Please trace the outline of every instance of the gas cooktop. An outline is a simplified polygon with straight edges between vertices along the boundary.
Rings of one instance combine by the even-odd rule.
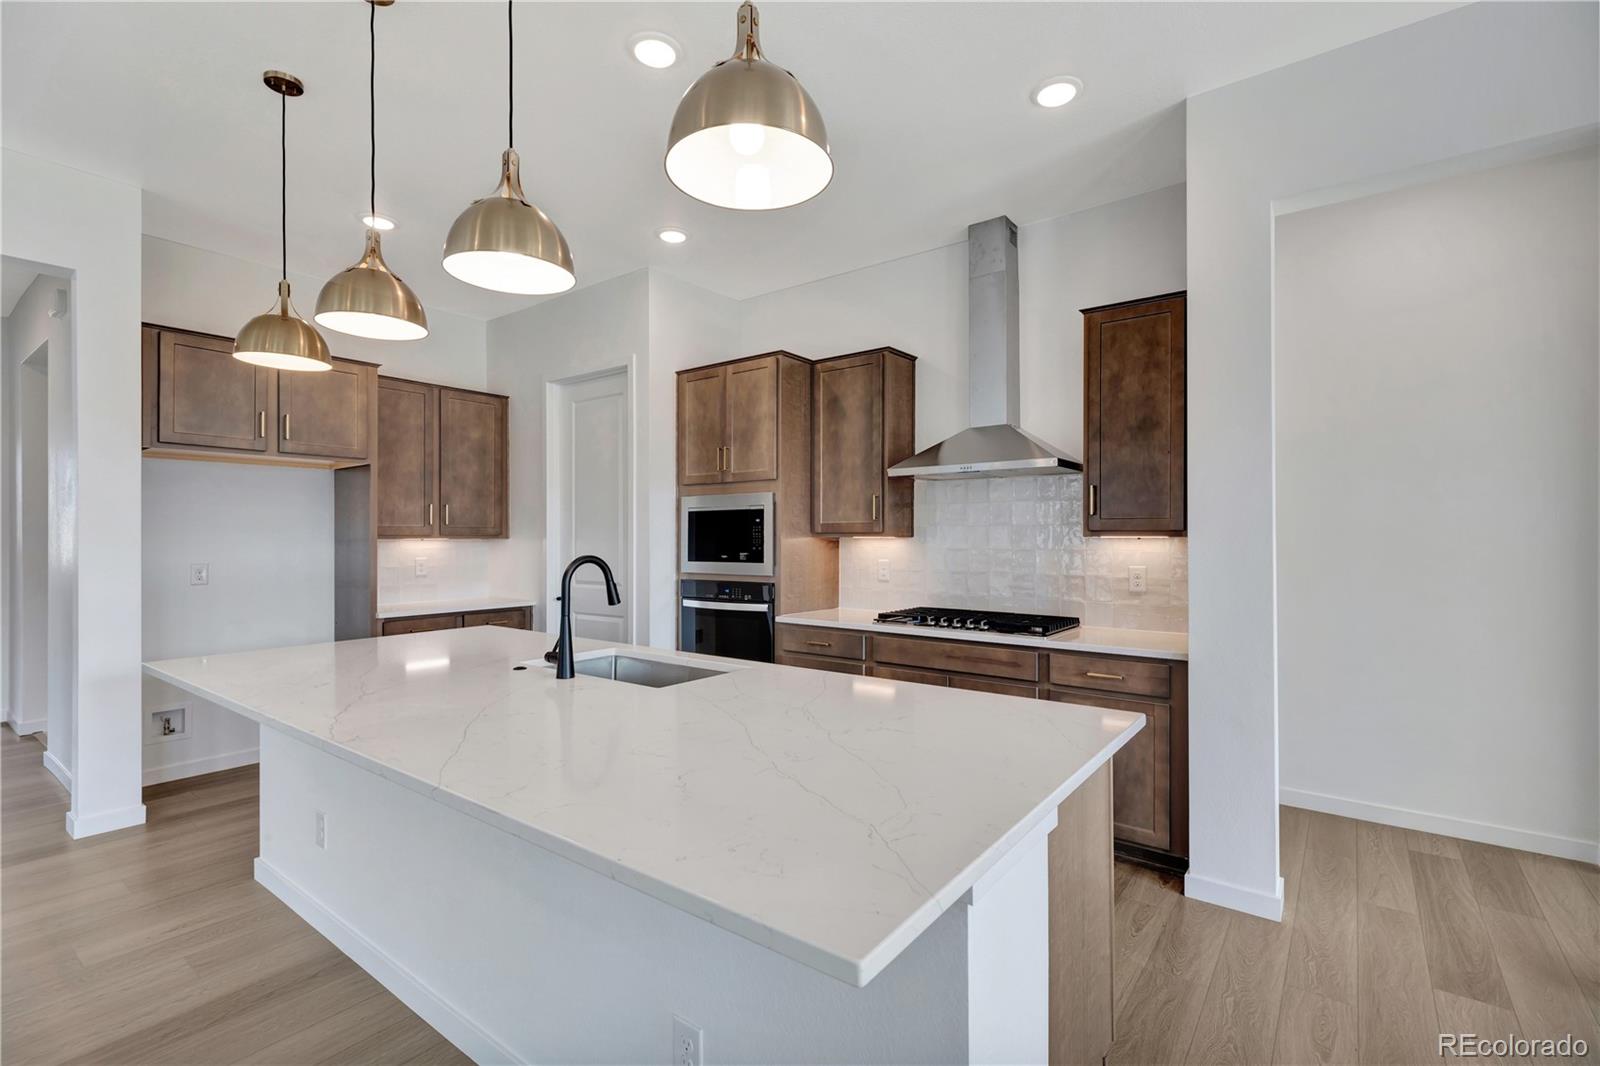
[[[1080,619],[1068,616],[1033,615],[963,609],[928,607],[915,607],[903,610],[879,613],[875,619],[876,623],[992,632],[996,633],[1047,636],[1080,626]]]

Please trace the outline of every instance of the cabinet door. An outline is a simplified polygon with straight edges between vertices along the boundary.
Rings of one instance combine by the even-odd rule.
[[[159,339],[157,440],[162,443],[257,451],[267,451],[267,417],[274,371],[234,359],[232,342],[216,338],[163,331]]]
[[[373,369],[365,365],[335,360],[331,370],[322,372],[279,372],[278,377],[279,418],[278,452],[286,454],[365,460],[369,454],[369,422]]]
[[[1186,447],[1185,298],[1180,295],[1085,312],[1084,358],[1085,376],[1085,434],[1086,527],[1089,532],[1181,532],[1185,529]]]
[[[813,532],[824,534],[883,533],[884,449],[883,356],[875,354],[853,359],[838,359],[817,365],[814,393]]]
[[[1113,811],[1114,833],[1117,839],[1165,850],[1171,848],[1171,707],[1169,703],[1115,698],[1084,692],[1052,690],[1047,697],[1055,701],[1141,713],[1148,717],[1145,726],[1113,758]]]
[[[442,537],[502,537],[506,535],[507,451],[505,397],[441,388],[439,406],[439,465]]]
[[[377,484],[376,521],[378,537],[437,537],[440,519],[437,469],[439,446],[439,389],[435,386],[407,381],[380,378],[378,386],[378,447],[375,462]]]
[[[730,482],[772,480],[778,477],[778,361],[776,357],[766,357],[732,365],[727,368],[726,393],[726,432],[723,481]]]
[[[724,426],[726,407],[726,366],[679,374],[678,380],[678,464],[680,485],[702,485],[722,482],[723,477]]]

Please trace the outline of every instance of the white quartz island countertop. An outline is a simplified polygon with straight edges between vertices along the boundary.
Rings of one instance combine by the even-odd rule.
[[[878,623],[874,621],[877,611],[851,608],[833,608],[778,616],[777,623],[852,629],[886,635],[935,638],[996,643],[1053,650],[1185,660],[1189,657],[1187,633],[1083,626],[1047,637]]]
[[[651,688],[588,676],[558,682],[541,661],[551,638],[534,632],[482,627],[147,663],[146,672],[847,982],[864,986],[1026,837],[1144,724],[1136,714],[770,665],[692,657],[588,641],[575,644],[580,659],[611,649],[716,666],[728,672],[670,687]]]

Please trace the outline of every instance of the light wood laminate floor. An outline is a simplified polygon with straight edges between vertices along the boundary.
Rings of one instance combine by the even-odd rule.
[[[1183,898],[1174,879],[1119,863],[1114,910],[1117,1040],[1110,1060],[1118,1066],[1154,1063],[1436,1063],[1439,1031],[1583,1037],[1600,1062],[1600,871],[1590,866],[1286,808],[1282,812],[1285,921],[1275,924]],[[148,825],[73,843],[64,834],[65,793],[40,764],[40,745],[0,728],[0,1031],[0,1057],[10,1063],[461,1063],[462,1055],[253,880],[251,863],[257,851],[257,776],[252,768],[147,789]]]
[[[258,846],[258,777],[255,766],[145,789],[147,825],[74,842],[64,832],[67,793],[42,766],[40,744],[0,727],[0,1058],[9,1066],[31,1063],[467,1063],[462,1054],[252,879]]]
[[[1110,1060],[1119,1066],[1154,1063],[1439,1063],[1438,1034],[1473,1032],[1482,1037],[1580,1037],[1588,1043],[1586,1062],[1600,1062],[1600,870],[1593,866],[1285,807],[1281,809],[1281,865],[1285,882],[1285,919],[1278,924],[1185,899],[1173,879],[1119,863],[1115,909],[1116,1042]]]

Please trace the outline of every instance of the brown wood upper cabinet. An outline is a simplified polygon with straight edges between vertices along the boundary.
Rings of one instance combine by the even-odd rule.
[[[913,531],[913,486],[911,478],[888,478],[886,469],[914,452],[915,357],[889,347],[818,361],[813,368],[813,454],[812,477],[813,533],[828,535],[859,534],[910,536]]]
[[[507,536],[508,426],[506,397],[393,378],[380,378],[378,391],[377,530],[378,537],[434,537],[495,538]]]
[[[316,465],[357,465],[371,455],[373,394],[377,372],[371,364],[335,359],[329,372],[280,372],[233,359],[233,342],[227,338],[147,326],[142,328],[142,364],[143,446],[158,455],[259,457],[256,461],[312,462]]]
[[[370,399],[373,368],[368,365],[336,362],[330,371],[306,373],[278,372],[279,421],[278,450],[283,454],[327,456],[357,459],[369,456]]]
[[[678,373],[678,460],[680,485],[688,486],[772,480],[778,477],[778,396],[779,360],[781,353],[774,353]]]
[[[1186,296],[1181,292],[1084,310],[1085,482],[1085,526],[1088,533],[1117,532],[1182,533],[1186,526]]]

